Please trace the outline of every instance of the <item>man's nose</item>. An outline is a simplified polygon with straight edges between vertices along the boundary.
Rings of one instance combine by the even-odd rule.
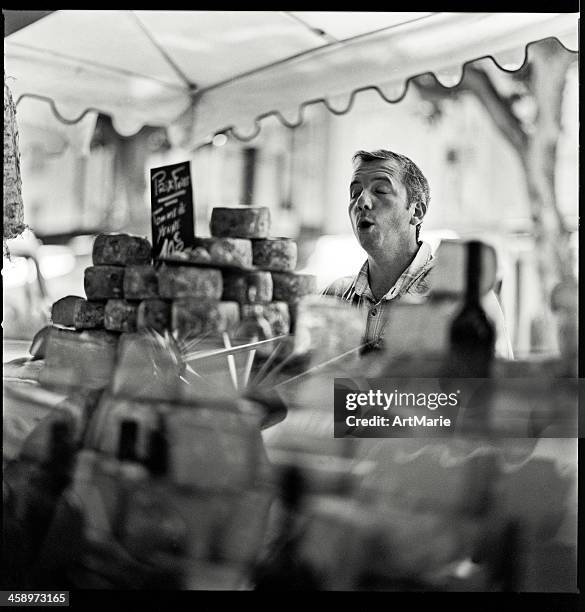
[[[367,209],[372,210],[372,200],[370,195],[367,190],[363,190],[358,198],[357,203],[358,209],[363,210]]]

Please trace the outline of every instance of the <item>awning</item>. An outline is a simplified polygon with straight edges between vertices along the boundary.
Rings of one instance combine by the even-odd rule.
[[[227,129],[244,139],[258,132],[260,119],[274,114],[287,126],[300,124],[306,105],[323,103],[334,113],[348,112],[357,92],[374,88],[387,102],[401,100],[410,78],[432,71],[443,85],[454,86],[459,82],[466,63],[489,56],[502,68],[513,71],[524,64],[527,44],[554,36],[569,50],[577,51],[578,13],[388,13],[241,11],[84,11],[57,11],[5,38],[5,70],[19,110],[26,100],[41,100],[60,121],[73,125],[95,112],[111,115],[115,129],[123,135],[131,135],[145,125],[169,127],[174,142],[194,146]]]

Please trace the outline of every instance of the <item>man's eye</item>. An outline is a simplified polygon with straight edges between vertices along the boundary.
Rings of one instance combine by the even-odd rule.
[[[391,193],[390,192],[390,190],[388,188],[384,187],[377,187],[375,191],[376,193],[385,194]]]
[[[360,195],[361,190],[357,189],[354,189],[350,191],[350,196],[353,200],[354,199]]]

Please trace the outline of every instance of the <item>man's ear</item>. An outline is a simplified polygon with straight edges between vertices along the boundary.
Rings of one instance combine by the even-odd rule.
[[[410,222],[413,225],[419,225],[422,221],[426,213],[427,209],[427,204],[420,201],[417,201],[412,208],[412,214]]]

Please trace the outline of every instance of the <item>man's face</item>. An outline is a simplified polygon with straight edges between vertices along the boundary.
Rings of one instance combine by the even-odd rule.
[[[411,223],[412,216],[408,202],[407,191],[402,181],[401,170],[394,160],[379,159],[381,160],[364,161],[358,160],[351,179],[349,213],[354,232],[360,244],[368,254],[375,254],[381,250],[390,248],[394,245],[408,245],[409,238],[414,227]]]

